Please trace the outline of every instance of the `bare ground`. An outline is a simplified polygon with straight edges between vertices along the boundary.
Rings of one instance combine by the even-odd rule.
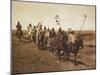
[[[91,69],[95,69],[96,68],[96,64],[95,60],[96,62],[95,55],[96,51],[95,46],[95,34],[90,35],[86,35],[83,37],[85,42],[85,46],[84,49],[81,49],[78,54],[77,59],[78,57],[77,63],[78,61],[78,65],[76,67],[74,64],[73,59],[73,55],[71,55],[71,60],[69,61],[64,62],[62,61],[59,62],[53,54],[47,50],[40,50],[33,44],[29,41],[28,40],[24,40],[21,42],[18,41],[14,34],[12,36],[12,71],[14,74],[17,73],[29,73],[36,72],[34,73],[39,72],[44,72],[59,71],[77,70]],[[87,32],[86,34],[88,34]]]

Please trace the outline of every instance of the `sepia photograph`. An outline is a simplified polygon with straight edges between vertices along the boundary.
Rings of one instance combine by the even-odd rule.
[[[88,5],[74,4],[60,3],[56,3],[29,1],[22,1],[12,0],[11,5],[11,50],[11,73],[12,75],[21,74],[41,73],[52,72],[62,72],[86,70],[92,70],[96,69],[96,6],[94,5]]]

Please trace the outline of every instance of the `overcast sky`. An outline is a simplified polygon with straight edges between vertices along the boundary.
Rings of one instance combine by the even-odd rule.
[[[15,29],[16,27],[17,21],[20,21],[21,25],[22,25],[23,29],[27,29],[27,26],[31,23],[32,25],[36,25],[39,23],[37,22],[42,22],[43,25],[50,28],[55,27],[53,28],[58,29],[59,27],[59,25],[57,25],[54,17],[57,15],[61,16],[60,17],[60,20],[62,28],[62,29],[67,30],[68,28],[72,28],[74,30],[78,30],[80,29],[83,22],[84,16],[82,15],[86,14],[87,16],[86,21],[82,29],[83,30],[95,30],[95,6],[83,6],[75,5],[55,4],[41,3],[27,2],[23,2],[13,1],[12,4],[12,29]]]

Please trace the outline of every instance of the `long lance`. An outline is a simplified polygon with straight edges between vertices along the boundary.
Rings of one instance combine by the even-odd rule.
[[[78,36],[80,36],[81,31],[83,27],[87,17],[87,15],[84,15],[84,19],[81,27],[79,32]]]

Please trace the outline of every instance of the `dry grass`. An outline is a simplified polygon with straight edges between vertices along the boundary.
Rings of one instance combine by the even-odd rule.
[[[75,66],[72,60],[71,61],[61,62],[63,61],[58,62],[55,58],[55,56],[50,52],[46,50],[40,50],[34,45],[30,42],[29,41],[25,41],[19,42],[15,36],[13,32],[12,39],[12,72],[15,73],[25,73],[40,72],[56,71],[69,70],[73,70],[88,69],[94,69],[96,68],[95,57],[95,34],[89,33],[85,33],[84,31],[84,35],[86,36],[83,36],[85,43],[85,48],[81,50],[80,51],[78,55],[78,64],[79,62],[78,66]]]

